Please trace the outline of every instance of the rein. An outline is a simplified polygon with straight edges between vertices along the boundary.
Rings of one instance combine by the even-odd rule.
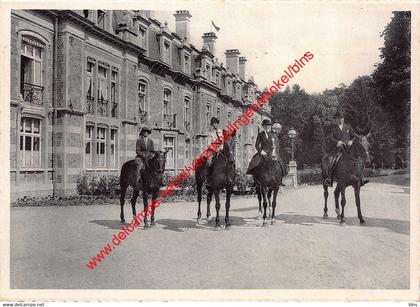
[[[358,163],[359,159],[358,157],[355,157],[350,154],[345,150],[340,151],[351,161],[354,163]],[[367,154],[369,154],[366,151],[364,152]],[[346,149],[345,147],[344,149]]]
[[[153,173],[153,178],[156,182],[157,183],[159,184],[159,180],[158,180],[156,172],[153,170],[151,168],[149,164],[150,163],[145,163],[146,165],[146,169],[147,167],[152,175]]]

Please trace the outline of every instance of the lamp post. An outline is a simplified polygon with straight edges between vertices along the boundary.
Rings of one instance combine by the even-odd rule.
[[[289,130],[288,135],[292,142],[292,149],[291,160],[294,161],[294,139],[297,135],[297,133],[294,129],[293,127]]]
[[[294,129],[293,127],[289,130],[288,135],[292,142],[292,147],[291,162],[290,160],[288,165],[289,169],[289,172],[292,176],[293,185],[296,189],[297,185],[297,164],[294,160],[294,139],[297,135],[297,133]]]

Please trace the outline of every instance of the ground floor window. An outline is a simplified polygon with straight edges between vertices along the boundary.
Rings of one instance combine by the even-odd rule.
[[[163,145],[163,151],[168,150],[166,157],[166,169],[170,170],[174,170],[175,168],[175,138],[171,136],[164,136]]]
[[[84,166],[88,168],[117,168],[118,164],[118,130],[115,128],[111,128],[102,126],[98,126],[94,123],[90,123],[85,125],[84,152]]]
[[[21,119],[20,128],[20,140],[19,144],[21,165],[28,167],[41,167],[41,119],[29,118],[25,117]]]
[[[110,140],[110,167],[115,168],[117,167],[117,154],[116,150],[117,150],[116,144],[117,136],[117,130],[115,129],[111,129]]]
[[[92,166],[93,156],[93,136],[94,126],[88,125],[86,127],[85,147],[85,166],[90,167]]]

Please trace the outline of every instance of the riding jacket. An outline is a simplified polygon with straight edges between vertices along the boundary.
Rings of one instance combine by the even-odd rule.
[[[326,140],[327,150],[328,153],[332,154],[337,152],[337,145],[338,141],[342,141],[343,143],[347,144],[348,141],[354,141],[356,137],[356,135],[353,130],[351,126],[348,124],[344,123],[341,129],[340,130],[340,126],[336,123],[335,123],[330,126],[330,130]]]
[[[137,140],[136,145],[136,151],[137,157],[141,157],[144,160],[149,158],[151,154],[154,150],[154,144],[152,140],[148,137],[147,138],[141,137]]]

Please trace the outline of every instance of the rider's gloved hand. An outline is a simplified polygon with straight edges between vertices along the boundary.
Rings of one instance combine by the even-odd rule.
[[[347,142],[347,145],[350,146],[352,145],[353,141],[351,140]]]
[[[263,150],[262,149],[261,154],[262,156],[266,157],[267,155],[267,153]]]
[[[342,147],[344,144],[341,140],[337,142],[337,147]]]

